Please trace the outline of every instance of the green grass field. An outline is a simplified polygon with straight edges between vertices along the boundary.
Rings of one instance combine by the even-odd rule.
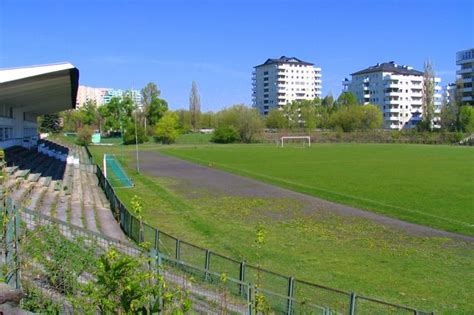
[[[474,149],[467,147],[415,145],[347,144],[318,144],[308,148],[281,148],[265,145],[229,145],[169,148],[161,151],[167,154],[206,165],[212,163],[215,167],[325,199],[373,211],[404,220],[441,229],[474,236]]]
[[[474,314],[474,282],[474,250],[472,244],[441,238],[429,238],[412,236],[373,223],[366,219],[304,214],[293,200],[213,196],[200,191],[195,192],[197,197],[189,198],[190,192],[172,180],[135,173],[129,165],[125,167],[136,185],[130,189],[116,189],[120,197],[129,207],[132,196],[136,194],[144,199],[144,218],[147,223],[182,239],[232,257],[256,263],[254,243],[256,224],[263,223],[266,230],[266,240],[262,253],[262,264],[264,268],[320,284],[346,290],[396,303],[404,304],[440,314]],[[469,148],[390,145],[319,145],[309,150],[293,148],[283,149],[257,145],[193,146],[179,146],[167,147],[151,144],[139,146],[143,150],[158,150],[204,163],[209,160],[215,165],[232,171],[245,170],[245,175],[258,178],[255,174],[265,174],[264,180],[296,190],[301,190],[276,181],[274,177],[291,181],[293,172],[299,173],[304,183],[324,183],[325,190],[349,188],[348,194],[359,196],[370,193],[370,187],[380,193],[384,193],[384,187],[396,187],[397,195],[374,199],[394,203],[399,207],[408,204],[397,199],[409,198],[427,212],[467,222],[469,217],[469,193],[472,189],[472,170],[469,166],[473,151]],[[423,197],[424,201],[417,201],[417,196],[428,196],[441,200],[433,190],[444,192],[458,191],[460,188],[468,196],[460,201],[450,198],[456,207],[450,207],[449,215],[430,211],[432,207],[424,205],[429,198]],[[437,180],[436,185],[431,183],[420,188],[412,195],[402,186],[412,180],[429,183],[414,176],[406,180],[402,174],[413,173],[401,169],[400,165],[408,165],[414,174]],[[100,160],[104,152],[119,154],[120,148],[114,147],[90,147],[96,160]],[[319,164],[317,174],[301,171],[296,160],[313,169]],[[389,207],[375,210],[399,216],[399,212]],[[130,152],[125,161],[132,163],[134,159],[132,146],[124,148]],[[320,189],[306,192],[330,199],[335,195],[322,195]],[[412,219],[427,220],[426,224],[434,222],[421,215]],[[435,210],[443,208],[433,201],[429,201]],[[444,174],[456,171],[441,184]],[[375,206],[373,203],[356,203],[361,206]],[[410,152],[418,152],[418,158],[410,157]],[[384,176],[377,176],[375,170],[380,170]],[[390,164],[393,170],[386,170],[384,166]],[[387,179],[389,173],[397,179]],[[284,159],[290,159],[292,163],[284,163]],[[459,215],[465,205],[464,216]],[[447,223],[444,228],[449,229],[452,225]],[[274,163],[280,163],[282,170]],[[364,170],[369,173],[365,179]],[[441,170],[433,169],[434,164]],[[426,159],[424,164],[418,159]],[[469,235],[469,230],[461,230]],[[367,196],[378,197],[373,193]],[[378,179],[378,184],[371,182]]]

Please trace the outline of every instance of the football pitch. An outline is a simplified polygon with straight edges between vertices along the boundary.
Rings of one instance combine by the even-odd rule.
[[[332,201],[372,211],[403,220],[436,228],[468,235],[474,235],[474,149],[467,147],[378,144],[316,144],[309,148],[286,147],[282,148],[266,145],[234,145],[179,147],[161,150],[167,154],[177,157],[257,179],[286,188]]]
[[[258,224],[264,224],[266,233],[261,262],[263,268],[327,286],[343,289],[442,314],[468,314],[474,311],[472,298],[474,270],[474,243],[441,237],[422,237],[378,224],[364,218],[308,214],[293,199],[219,195],[171,178],[155,176],[146,170],[143,160],[141,174],[135,173],[133,147],[126,147],[125,168],[136,186],[116,191],[127,206],[135,194],[144,200],[144,218],[147,223],[184,240],[234,258],[254,263],[257,259],[254,246],[255,230]],[[140,146],[143,158],[151,151],[196,162],[212,168],[225,170],[296,191],[413,222],[472,236],[473,171],[474,150],[470,148],[442,146],[334,144],[314,145],[310,149],[293,147],[279,148],[269,145],[185,145],[165,146],[146,144]],[[97,161],[103,157],[103,153],[119,153],[121,148],[115,147],[90,147]]]

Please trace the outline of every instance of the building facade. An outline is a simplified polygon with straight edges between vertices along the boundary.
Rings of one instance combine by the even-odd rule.
[[[462,90],[462,101],[463,105],[469,105],[474,106],[474,91],[473,87],[474,69],[474,48],[469,49],[461,51],[456,54],[456,63],[459,67],[456,73],[461,85],[460,87]]]
[[[392,61],[385,63],[380,63],[360,71],[351,74],[352,80],[345,79],[343,82],[343,90],[353,93],[357,97],[359,104],[366,104],[371,103],[379,106],[383,114],[384,122],[384,128],[394,130],[409,129],[414,127],[422,120],[423,72],[417,71],[411,67],[404,65],[398,65]],[[440,78],[435,78],[434,111],[435,116],[439,115],[441,111],[441,93]],[[433,127],[440,128],[439,119],[437,116],[433,121]]]
[[[76,107],[81,107],[89,100],[95,101],[98,106],[106,104],[114,97],[121,98],[125,96],[130,96],[134,102],[140,109],[142,106],[142,98],[140,90],[127,90],[107,88],[98,88],[83,86],[79,86],[78,95],[77,100]]]
[[[80,85],[82,86],[79,86],[77,99],[76,106],[78,108],[82,107],[87,101],[95,101],[98,106],[100,106],[104,104],[104,97],[107,92],[108,88],[97,88],[85,86]]]
[[[252,76],[252,94],[253,106],[263,115],[267,115],[272,108],[281,108],[287,104],[297,100],[309,100],[321,97],[321,91],[322,81],[321,68],[316,67],[311,63],[303,61],[294,57],[287,57],[283,56],[278,59],[269,59],[264,63],[255,67]]]

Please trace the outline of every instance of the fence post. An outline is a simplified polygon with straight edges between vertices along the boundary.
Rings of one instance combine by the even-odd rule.
[[[239,281],[241,282],[245,282],[245,265],[246,265],[245,261],[243,261],[240,263],[239,276]],[[240,293],[242,296],[245,292],[244,291],[244,284],[241,283],[240,286]]]
[[[251,315],[255,314],[255,290],[253,285],[251,284],[249,284],[248,291],[249,309],[249,315]]]
[[[15,249],[15,270],[14,274],[15,278],[15,286],[16,290],[21,288],[21,284],[20,253],[20,240],[19,242],[20,236],[20,212],[17,206],[14,203],[13,207],[14,211],[14,216],[15,224],[14,229],[15,237],[14,235]]]
[[[178,239],[176,239],[176,244],[175,259],[179,261],[180,259],[180,240]]]
[[[293,304],[294,286],[294,279],[293,277],[289,277],[288,284],[288,293],[287,314],[292,314],[293,312]]]
[[[204,265],[205,271],[205,279],[207,282],[209,275],[210,258],[210,252],[207,248],[205,254],[205,267]]]
[[[128,234],[127,236],[131,238],[132,240],[133,238],[132,227],[133,227],[132,223],[133,219],[133,217],[129,212],[129,225]]]
[[[355,315],[356,313],[356,293],[352,292],[350,296],[350,300],[349,315]]]
[[[155,229],[155,242],[154,247],[159,253],[159,230],[155,228],[154,231]]]

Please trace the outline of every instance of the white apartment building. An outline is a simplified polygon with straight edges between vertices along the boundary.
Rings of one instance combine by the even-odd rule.
[[[142,98],[140,90],[127,90],[107,88],[97,88],[85,86],[79,86],[77,99],[76,106],[77,108],[81,107],[89,100],[95,101],[98,106],[108,103],[114,97],[122,98],[127,95],[130,95],[132,99],[138,106],[140,109],[142,106]]]
[[[274,108],[282,108],[283,106],[296,100],[309,100],[321,97],[321,68],[315,67],[312,63],[306,62],[294,57],[289,57],[283,56],[278,59],[269,59],[263,64],[256,66],[252,74],[252,81],[253,89],[252,91],[253,105],[262,115],[267,115],[270,110]]]
[[[107,92],[110,89],[104,88],[97,88],[85,86],[80,85],[82,86],[79,86],[76,104],[76,108],[80,108],[81,107],[88,101],[95,101],[98,106],[103,105],[104,103],[104,97]]]
[[[423,72],[417,71],[411,67],[403,65],[398,65],[393,62],[380,63],[360,71],[351,74],[352,80],[343,80],[343,90],[353,93],[357,97],[359,104],[366,104],[371,103],[379,106],[383,113],[384,121],[384,128],[394,130],[408,129],[416,126],[422,119],[422,108]],[[435,78],[434,112],[435,116],[440,114],[441,110],[441,93],[440,78]],[[439,118],[437,117],[433,120],[434,128],[439,128]]]
[[[461,51],[457,53],[456,58],[456,65],[460,66],[456,73],[458,78],[462,80],[462,99],[463,105],[469,105],[474,106],[474,91],[473,87],[474,71],[474,48],[469,49]]]

